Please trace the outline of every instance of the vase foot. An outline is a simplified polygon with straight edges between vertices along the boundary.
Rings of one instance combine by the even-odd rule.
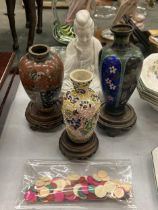
[[[51,111],[47,112],[42,112],[37,109],[34,104],[35,103],[30,102],[27,107],[25,112],[25,116],[30,125],[30,127],[34,130],[39,130],[44,131],[51,130],[55,128],[63,123],[63,119],[61,111],[61,102],[60,105],[57,107],[55,104],[54,110],[52,107]]]
[[[89,141],[85,143],[81,144],[72,142],[67,133],[65,129],[61,136],[59,142],[59,147],[61,151],[64,155],[70,159],[80,159],[78,160],[86,159],[92,156],[97,151],[99,144],[98,138],[94,132],[93,134]]]
[[[123,132],[128,130],[132,127],[133,127],[136,122],[137,118],[136,114],[132,106],[128,104],[125,106],[125,110],[123,114],[121,115],[110,115],[110,114],[106,112],[105,108],[105,104],[102,104],[99,118],[98,122],[98,126],[106,131],[107,135],[113,137],[119,135]]]

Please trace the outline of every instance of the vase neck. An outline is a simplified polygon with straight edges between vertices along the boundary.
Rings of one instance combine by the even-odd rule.
[[[113,47],[125,47],[129,45],[129,35],[127,36],[121,36],[123,37],[119,36],[118,37],[115,33],[114,38]]]
[[[85,82],[81,83],[77,83],[73,81],[72,80],[73,86],[76,92],[82,94],[86,93],[89,88],[90,83],[91,81],[84,83]]]
[[[84,94],[89,88],[89,86],[93,78],[93,73],[87,70],[82,69],[78,69],[73,71],[70,73],[70,78],[73,84],[74,88],[77,93]]]
[[[34,60],[38,62],[38,61],[42,61],[46,59],[47,59],[47,58],[49,55],[50,50],[48,46],[47,45],[37,44],[38,45],[34,45],[29,48],[29,56],[31,56]]]
[[[130,25],[123,24],[121,25],[116,25],[111,28],[112,33],[113,31],[114,37],[113,47],[123,47],[121,48],[128,46],[130,42],[129,41],[130,35],[133,29]]]

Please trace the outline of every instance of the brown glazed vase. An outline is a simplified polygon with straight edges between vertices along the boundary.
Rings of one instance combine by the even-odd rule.
[[[48,46],[41,44],[37,44],[30,47],[28,53],[21,58],[19,66],[19,72],[21,81],[26,92],[31,100],[26,110],[26,117],[29,122],[33,125],[37,127],[46,128],[52,127],[53,122],[54,118],[54,108],[56,114],[57,112],[59,99],[59,95],[61,90],[63,80],[64,72],[63,64],[59,57],[55,54],[51,52]],[[51,125],[49,124],[51,120]]]

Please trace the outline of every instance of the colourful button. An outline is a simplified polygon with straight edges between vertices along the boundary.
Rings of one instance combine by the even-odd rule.
[[[107,195],[107,191],[106,191],[104,186],[99,186],[95,187],[95,193],[96,197],[101,198],[103,198]]]
[[[88,191],[91,193],[95,193],[95,189],[93,185],[89,185],[88,187]]]
[[[66,185],[66,181],[63,179],[58,179],[53,182],[57,185],[57,191],[63,191],[63,189],[64,189]]]
[[[123,189],[121,188],[116,188],[114,192],[114,196],[118,199],[122,199],[124,197],[125,193]]]
[[[42,187],[39,192],[39,194],[38,194],[40,198],[44,198],[48,196],[50,193],[48,188],[44,187]]]
[[[126,193],[129,193],[130,192],[132,188],[130,184],[126,183],[125,184],[121,184],[120,187],[122,187]]]
[[[27,191],[24,195],[24,197],[25,201],[33,203],[36,202],[37,198],[36,193],[31,191]]]
[[[87,200],[97,200],[97,197],[94,195],[96,194],[90,193],[87,195]]]
[[[78,184],[74,186],[73,189],[73,193],[78,197],[79,197],[78,192],[81,187],[82,189],[82,185],[80,184]]]
[[[83,193],[86,194],[90,193],[89,192],[88,189],[88,185],[86,184],[82,184],[82,188],[81,188]]]
[[[97,176],[99,175],[96,174],[93,174],[93,178],[97,181],[99,181],[99,182],[103,180]]]
[[[78,193],[78,194],[80,198],[80,199],[85,200],[87,199],[87,196],[82,192],[82,188],[79,188]]]
[[[73,181],[78,181],[80,178],[81,177],[77,174],[70,174],[72,175],[68,175],[67,178],[68,180]]]
[[[38,179],[35,183],[35,184],[37,187],[41,187],[45,185],[45,183],[43,181],[39,180]]]
[[[65,193],[61,192],[58,191],[54,193],[54,201],[57,202],[63,202],[64,200],[64,194]]]
[[[109,181],[105,183],[104,186],[105,188],[103,189],[107,190],[105,191],[112,194],[115,190],[116,188],[116,184],[111,181]]]
[[[51,202],[55,201],[54,200],[54,194],[52,194],[54,193],[50,194],[47,196],[47,200]]]
[[[103,170],[99,170],[101,171],[98,171],[97,175],[99,176],[97,177],[104,178],[109,175],[107,173],[107,172]]]
[[[44,182],[47,182],[52,180],[47,176],[43,176],[38,179]]]

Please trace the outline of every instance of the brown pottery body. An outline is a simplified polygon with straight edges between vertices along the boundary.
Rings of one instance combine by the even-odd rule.
[[[29,52],[21,58],[19,66],[19,72],[21,80],[22,83],[26,92],[36,107],[38,109],[44,111],[49,110],[58,99],[62,85],[64,73],[63,63],[57,55],[51,52],[48,46],[39,44],[40,45],[33,45],[33,46],[29,48]]]

